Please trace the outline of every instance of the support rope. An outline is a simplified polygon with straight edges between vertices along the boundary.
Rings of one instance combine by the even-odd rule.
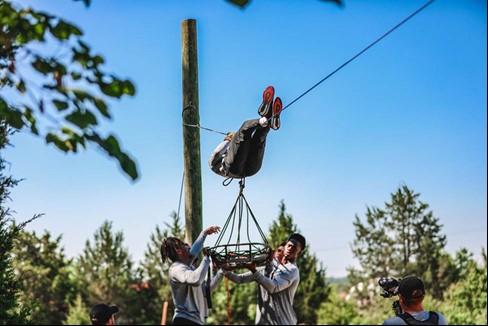
[[[184,180],[185,172],[183,172],[182,181],[181,183],[180,194],[178,207],[178,211],[177,216],[179,219],[180,215],[180,211],[182,196],[183,188],[184,184]]]
[[[226,282],[227,300],[227,324],[230,325],[231,325],[231,313],[230,296],[230,290],[229,283],[229,279],[226,275]]]

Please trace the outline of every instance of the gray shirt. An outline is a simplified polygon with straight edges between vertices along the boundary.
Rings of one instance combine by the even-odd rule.
[[[383,325],[407,325],[403,319],[399,317],[395,317],[387,319],[383,323]],[[425,321],[430,318],[429,317],[429,311],[423,311],[414,313],[410,313],[414,319],[421,321]],[[439,317],[438,324],[439,325],[448,325],[447,321],[443,315],[437,312],[436,312]]]
[[[191,258],[188,263],[178,262],[174,262],[169,269],[169,276],[175,307],[175,312],[173,318],[183,318],[203,325],[204,321],[208,314],[206,299],[204,295],[205,279],[210,262],[209,257],[205,257],[197,268],[191,265],[194,259],[202,249],[206,236],[203,231],[190,249]],[[210,288],[211,292],[215,291],[219,283],[223,277],[223,273],[219,271],[211,281]]]
[[[239,275],[233,273],[229,273],[229,279],[237,283],[244,283],[249,282],[253,279],[257,281],[260,286],[261,297],[263,300],[258,306],[256,318],[256,324],[261,325],[297,325],[297,320],[293,305],[294,297],[300,280],[299,271],[295,262],[289,262],[284,265],[278,264],[268,277],[262,274],[263,270],[259,269],[253,275],[251,272]]]
[[[274,320],[274,311],[271,304],[271,297],[269,293],[261,286],[259,286],[258,301],[256,308],[256,314],[255,325],[261,325],[272,324],[271,321]],[[229,279],[235,283],[239,284],[244,283],[249,283],[255,281],[253,273],[247,272],[242,274],[238,274],[229,272],[225,272],[225,274]],[[265,267],[259,267],[256,269],[267,275],[269,275],[271,271],[267,271]]]

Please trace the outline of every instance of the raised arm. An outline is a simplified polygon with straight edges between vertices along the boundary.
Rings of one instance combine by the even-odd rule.
[[[190,250],[190,260],[187,265],[191,265],[202,249],[207,235],[210,235],[216,233],[220,230],[220,226],[211,226],[201,232],[199,236],[195,241]]]

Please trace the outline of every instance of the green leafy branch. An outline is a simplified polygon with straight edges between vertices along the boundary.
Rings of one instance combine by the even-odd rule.
[[[83,33],[79,28],[60,18],[28,8],[18,8],[8,1],[0,0],[0,91],[0,116],[10,125],[19,130],[25,130],[44,139],[64,152],[77,152],[79,148],[87,149],[87,144],[92,144],[117,160],[124,173],[134,180],[138,177],[137,166],[127,153],[122,151],[118,142],[114,136],[102,137],[99,132],[99,118],[111,119],[112,115],[107,100],[135,95],[135,88],[132,82],[105,72],[101,68],[105,61],[103,57],[93,53],[91,49],[82,39]],[[48,55],[42,52],[42,45],[46,46],[56,41],[64,51],[68,52],[64,55]],[[82,0],[86,6],[90,5],[90,0]],[[27,77],[35,76],[35,81],[30,81]]]

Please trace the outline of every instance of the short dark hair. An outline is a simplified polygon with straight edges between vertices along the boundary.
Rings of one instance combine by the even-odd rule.
[[[98,304],[94,306],[93,306],[90,312],[90,319],[92,323],[92,325],[105,325],[110,318],[111,318],[113,314],[118,312],[119,308],[116,306],[109,306],[106,304]]]
[[[288,238],[288,241],[298,242],[301,246],[301,251],[305,250],[306,242],[305,236],[304,238],[301,234],[295,233]]]

